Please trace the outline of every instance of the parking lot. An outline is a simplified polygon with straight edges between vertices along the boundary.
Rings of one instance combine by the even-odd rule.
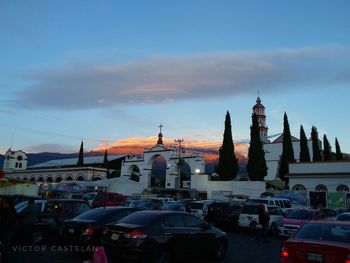
[[[263,243],[265,242],[255,240],[253,236],[243,231],[236,231],[238,232],[228,233],[228,237],[230,243],[226,258],[223,262],[248,263],[275,263],[279,262],[279,251],[280,245],[283,240],[279,237],[271,237],[269,243]],[[53,243],[49,244],[41,244],[37,246],[17,248],[19,249],[13,252],[13,256],[11,258],[11,263],[29,263],[33,262],[52,263],[80,263],[83,261],[78,256],[71,252],[71,250],[79,250],[80,247],[58,246]],[[209,263],[214,261],[201,259],[195,262],[200,262]],[[113,260],[109,258],[109,262],[113,262]]]

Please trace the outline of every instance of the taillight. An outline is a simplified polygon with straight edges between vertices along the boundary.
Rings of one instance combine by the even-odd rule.
[[[126,239],[127,238],[136,239],[143,239],[147,237],[147,234],[140,230],[133,230],[125,234]]]
[[[286,247],[281,247],[280,256],[281,257],[285,258],[288,257],[289,257],[289,253]]]
[[[96,226],[91,226],[89,227],[84,230],[83,235],[92,236],[94,232],[97,228]]]
[[[345,263],[350,263],[350,256],[349,254],[345,260]]]

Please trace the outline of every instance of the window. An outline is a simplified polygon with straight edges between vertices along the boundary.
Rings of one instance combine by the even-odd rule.
[[[194,216],[188,215],[184,214],[186,215],[183,215],[183,218],[185,222],[185,226],[188,227],[198,227],[203,226],[203,221],[202,221],[198,218]]]
[[[270,214],[271,215],[283,215],[283,213],[281,209],[277,207],[268,207],[268,211]]]
[[[298,185],[293,186],[292,190],[298,192],[306,192],[306,188],[302,185],[300,184],[296,184]]]
[[[181,215],[169,215],[165,220],[167,228],[168,227],[183,227],[185,226],[183,221]]]
[[[315,190],[318,191],[328,191],[326,186],[322,184],[320,184],[316,186]]]
[[[336,189],[337,192],[349,192],[349,190],[348,186],[341,184],[343,185],[338,185]]]
[[[15,165],[16,168],[18,168],[18,162],[16,162]]]
[[[76,206],[76,210],[77,214],[80,214],[85,212],[89,210],[90,210],[90,208],[87,204],[83,203],[77,203]]]

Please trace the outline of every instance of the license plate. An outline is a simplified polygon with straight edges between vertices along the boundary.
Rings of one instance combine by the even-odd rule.
[[[115,241],[119,239],[119,234],[113,233],[111,236],[111,240]]]
[[[307,260],[315,262],[323,262],[323,255],[321,254],[310,252],[308,253],[307,254]]]
[[[68,233],[74,233],[75,231],[75,229],[73,228],[69,228],[68,231]]]

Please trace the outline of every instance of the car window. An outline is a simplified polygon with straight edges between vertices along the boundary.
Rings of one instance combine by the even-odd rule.
[[[205,223],[198,218],[194,216],[188,215],[184,214],[186,215],[183,215],[183,217],[185,224],[186,227],[199,227],[203,225]]]
[[[95,202],[104,202],[104,195],[100,193],[98,193],[94,199]]]
[[[290,219],[295,219],[308,220],[312,220],[313,216],[313,212],[308,210],[287,210],[286,215],[285,213],[285,218]]]
[[[165,219],[164,221],[166,226],[169,227],[182,227],[186,226],[184,224],[184,222],[182,218],[181,215],[168,215]]]
[[[63,213],[66,214],[72,214],[74,213],[74,209],[73,204],[72,202],[64,202],[62,203],[63,209]]]
[[[283,207],[286,208],[291,208],[291,205],[289,201],[287,200],[283,200]]]
[[[350,214],[342,214],[338,216],[337,220],[340,221],[350,221]]]
[[[104,220],[106,223],[119,221],[121,219],[132,213],[132,211],[128,210],[124,210],[116,212],[115,212],[110,215]]]
[[[258,214],[258,206],[256,205],[244,205],[243,209],[242,210],[242,214]]]
[[[85,212],[89,210],[90,210],[90,205],[89,207],[86,203],[82,203],[78,202],[77,204],[76,202],[76,210],[77,214],[80,214]]]
[[[204,203],[190,203],[191,207],[191,209],[193,209],[202,210],[204,206]]]

